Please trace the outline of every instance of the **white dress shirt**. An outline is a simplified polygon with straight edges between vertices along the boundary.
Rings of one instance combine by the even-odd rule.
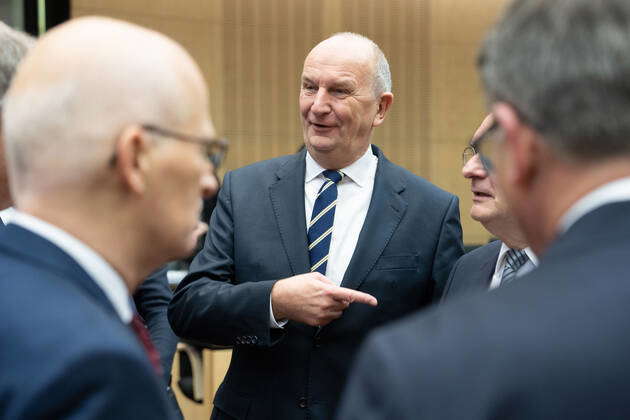
[[[69,255],[94,281],[102,290],[113,306],[123,322],[127,324],[131,322],[132,314],[128,289],[120,275],[104,259],[88,246],[68,233],[40,219],[17,210],[12,210],[9,223],[18,225],[50,241]]]
[[[0,218],[5,225],[6,225],[11,222],[11,217],[14,211],[15,211],[13,207],[9,207],[0,211]]]
[[[334,222],[325,276],[336,285],[340,285],[355,249],[371,200],[378,159],[372,152],[369,146],[363,156],[350,165],[340,170],[344,173],[343,179],[337,184],[338,194],[338,201],[335,209]],[[305,188],[305,227],[307,231],[314,205],[319,190],[326,181],[322,173],[326,168],[321,167],[307,152],[306,157]]]
[[[495,270],[490,285],[490,290],[497,288],[501,283],[502,274],[506,264],[506,255],[510,248],[504,243],[502,243],[497,261],[495,266]],[[520,267],[516,272],[516,277],[519,277],[531,271],[538,266],[538,260],[532,249],[528,247],[523,250],[529,258],[527,262]]]
[[[352,257],[365,220],[372,196],[378,159],[373,153],[370,145],[364,154],[352,164],[339,170],[344,173],[343,179],[337,184],[338,200],[335,211],[333,228],[325,276],[336,285],[340,285]],[[326,168],[321,167],[307,151],[306,158],[305,183],[304,187],[305,222],[306,231],[311,218],[314,205],[319,190],[326,180],[322,173]],[[274,328],[281,328],[287,321],[278,323],[274,318],[270,303],[270,325]]]
[[[580,199],[564,214],[560,220],[559,229],[559,233],[564,233],[577,221],[583,216],[592,211],[604,205],[617,202],[630,201],[630,177],[624,177],[608,183],[601,186],[587,194]]]

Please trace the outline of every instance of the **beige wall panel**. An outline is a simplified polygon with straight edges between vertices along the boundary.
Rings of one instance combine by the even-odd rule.
[[[359,32],[375,40],[382,48],[390,60],[393,78],[395,101],[386,122],[375,130],[373,142],[381,146],[391,160],[460,196],[466,242],[485,242],[489,236],[480,225],[469,220],[470,195],[468,184],[460,176],[460,156],[463,147],[485,112],[475,64],[477,48],[486,30],[495,19],[506,0],[321,0],[107,0],[73,0],[73,16],[96,14],[113,16],[151,27],[174,38],[187,48],[198,62],[210,86],[212,115],[218,132],[232,141],[225,167],[230,169],[295,151],[302,141],[298,108],[299,78],[304,57],[317,42],[334,32],[343,31]]]

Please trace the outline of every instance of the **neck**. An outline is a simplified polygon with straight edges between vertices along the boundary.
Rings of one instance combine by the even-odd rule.
[[[538,203],[523,210],[521,219],[530,239],[531,246],[536,254],[541,255],[555,239],[559,231],[561,219],[578,200],[599,187],[620,178],[630,176],[630,159],[625,158],[592,164],[584,163],[576,164],[558,163],[552,166],[545,175],[544,180],[538,179],[532,189],[537,191],[529,196],[528,202]]]
[[[71,198],[66,194],[58,194],[53,198],[37,196],[37,198],[22,196],[17,202],[18,209],[47,222],[63,230],[76,238],[94,250],[116,270],[125,283],[131,294],[141,282],[151,271],[154,266],[141,263],[143,259],[139,252],[143,247],[134,233],[138,228],[131,223],[125,223],[124,209],[104,205],[100,207],[96,203],[105,204],[92,194],[89,201],[95,200],[88,204],[78,200],[76,196]],[[68,203],[75,203],[77,206],[69,206]],[[122,232],[125,238],[120,238]]]
[[[518,225],[517,221],[513,217],[508,217],[504,220],[500,221],[496,220],[491,222],[486,222],[482,224],[487,230],[509,247],[515,249],[522,249],[527,248],[528,244],[524,234]]]
[[[355,155],[340,153],[336,150],[329,152],[319,152],[311,147],[307,147],[310,155],[322,168],[334,170],[342,169],[349,166],[358,160],[363,156],[370,145],[368,144],[365,148]]]

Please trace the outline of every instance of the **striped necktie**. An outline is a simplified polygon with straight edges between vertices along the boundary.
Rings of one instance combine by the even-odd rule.
[[[343,177],[343,173],[335,170],[325,170],[323,174],[326,180],[320,189],[314,204],[312,215],[308,228],[309,257],[310,257],[311,272],[318,272],[325,275],[334,221],[335,208],[337,203],[337,184]]]
[[[507,284],[515,278],[518,271],[529,259],[527,255],[524,250],[509,249],[506,254],[505,260],[506,262],[502,275],[501,280],[501,285]]]

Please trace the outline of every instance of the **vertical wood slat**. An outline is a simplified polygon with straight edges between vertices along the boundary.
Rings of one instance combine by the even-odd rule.
[[[183,0],[179,2],[142,0],[73,0],[72,15],[100,14],[126,19],[161,31],[182,43],[198,61],[210,86],[212,115],[218,130],[232,141],[225,169],[232,169],[256,161],[294,152],[303,139],[298,110],[299,78],[304,57],[318,41],[336,31],[354,31],[368,36],[380,45],[390,61],[394,86],[395,103],[385,124],[374,131],[373,142],[382,146],[391,160],[460,196],[466,242],[486,242],[488,235],[479,224],[470,220],[467,214],[471,204],[468,182],[461,177],[460,154],[466,140],[483,117],[484,104],[474,64],[475,53],[484,33],[507,0],[485,0],[483,9],[473,0],[311,0]]]

